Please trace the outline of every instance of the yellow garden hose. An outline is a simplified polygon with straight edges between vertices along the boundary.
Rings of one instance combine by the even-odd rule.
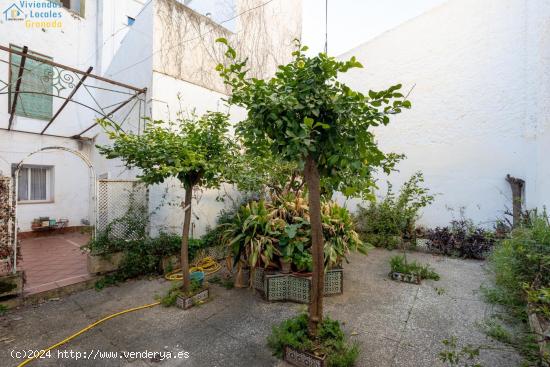
[[[108,320],[121,315],[132,312],[147,308],[151,308],[160,304],[160,302],[156,302],[154,303],[148,304],[124,310],[105,317],[91,324],[80,330],[74,334],[42,351],[38,354],[34,356],[27,359],[18,365],[17,367],[22,367],[26,365],[35,359],[39,358],[47,352],[54,349],[58,348],[60,346],[65,344],[83,333]]]
[[[205,275],[209,275],[217,272],[223,267],[211,257],[205,257],[194,264],[194,266],[189,269],[190,274],[191,272],[201,271],[205,273]],[[170,272],[165,275],[165,279],[172,281],[178,280],[182,280],[183,277],[182,273],[182,269],[177,269],[171,272]]]
[[[148,304],[124,310],[105,317],[89,325],[63,340],[51,346],[32,357],[28,358],[16,367],[22,367],[34,360],[40,357],[46,353],[63,345],[87,331],[104,322],[118,316],[143,309],[150,308],[159,305],[159,301],[154,303]],[[197,262],[194,266],[190,268],[190,272],[199,271],[203,271],[207,275],[215,273],[221,269],[221,265],[215,261],[212,257],[205,257]],[[176,270],[166,274],[165,278],[168,280],[182,280],[181,268]]]

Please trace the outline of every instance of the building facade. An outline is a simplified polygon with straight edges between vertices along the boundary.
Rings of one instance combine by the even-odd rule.
[[[31,153],[48,146],[60,146],[82,153],[92,162],[97,177],[116,179],[135,178],[138,172],[129,170],[116,160],[107,160],[98,153],[95,146],[110,143],[101,128],[94,125],[95,120],[106,115],[118,122],[124,121],[126,129],[137,132],[144,127],[144,117],[167,120],[175,118],[178,112],[199,114],[208,111],[229,111],[223,101],[228,93],[214,68],[223,58],[223,46],[215,43],[216,38],[226,37],[243,56],[249,57],[253,74],[259,76],[271,75],[278,64],[287,61],[295,40],[301,36],[301,1],[277,0],[265,3],[259,0],[210,1],[140,0],[82,0],[60,1],[37,0],[35,8],[9,8],[16,2],[1,0],[1,6],[0,45],[20,51],[26,45],[31,53],[79,70],[93,69],[92,73],[108,80],[146,90],[141,96],[109,115],[115,106],[120,106],[134,91],[90,77],[72,98],[79,103],[68,103],[52,124],[48,124],[67,98],[55,98],[57,83],[54,79],[40,80],[29,71],[35,66],[42,72],[53,74],[57,69],[40,70],[43,66],[31,59],[24,68],[23,84],[39,93],[20,94],[13,119],[11,113],[15,82],[21,57],[4,51],[1,56],[0,79],[8,83],[0,97],[0,170],[4,176],[12,174],[15,165]],[[68,218],[70,226],[93,221],[93,193],[89,168],[76,156],[60,151],[36,154],[26,160],[19,177],[18,228],[28,232],[34,217]],[[150,207],[153,232],[180,230],[182,219],[181,208],[176,204],[183,192],[179,182],[170,181],[150,188]],[[208,225],[213,225],[217,213],[222,206],[216,199],[218,191],[197,192],[193,230],[195,235],[200,235]],[[233,120],[243,117],[244,111],[230,110]],[[65,85],[65,94],[75,87],[82,73],[69,86]],[[47,133],[40,134],[47,125]]]

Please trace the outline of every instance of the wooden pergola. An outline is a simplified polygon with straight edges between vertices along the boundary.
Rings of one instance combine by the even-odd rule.
[[[9,64],[8,80],[3,80],[0,76],[0,95],[9,94],[9,120],[7,128],[0,126],[0,130],[15,131],[26,133],[77,139],[81,140],[90,139],[82,136],[98,125],[97,119],[107,119],[112,121],[114,114],[120,111],[126,106],[133,102],[132,106],[124,118],[117,123],[121,126],[135,108],[139,107],[140,119],[145,115],[145,99],[147,88],[140,88],[94,74],[92,65],[85,71],[69,66],[58,63],[34,53],[26,45],[20,50],[0,45],[0,53],[6,52],[8,56],[7,61],[0,58],[0,62]],[[26,94],[47,96],[62,99],[62,104],[52,115],[40,132],[14,129],[13,122],[21,96]],[[96,119],[88,126],[77,133],[64,136],[62,135],[48,134],[48,131],[70,102],[93,111],[97,114]],[[22,84],[24,77],[37,72],[27,66],[29,58],[39,65],[47,65],[51,68],[51,72],[32,75],[52,85],[52,93],[40,91],[24,90]],[[92,90],[100,90],[106,93],[111,92],[119,96],[122,94],[126,96],[115,103],[106,106],[102,106],[93,95]],[[94,103],[93,105],[79,101],[75,97],[79,91],[84,91],[90,96]],[[13,79],[11,70],[12,66],[18,68],[17,78]],[[20,56],[20,63],[14,64],[11,60],[12,55]],[[93,83],[86,82],[94,79]],[[63,96],[63,92],[69,94]]]

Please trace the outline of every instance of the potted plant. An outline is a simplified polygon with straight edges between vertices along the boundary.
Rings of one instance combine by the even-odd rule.
[[[354,365],[359,353],[359,349],[357,344],[350,344],[340,326],[339,322],[326,317],[321,323],[319,329],[319,337],[315,338],[309,335],[308,330],[308,317],[305,313],[296,317],[283,321],[280,325],[274,326],[271,334],[268,338],[268,345],[272,350],[274,355],[285,360],[292,365],[301,367],[306,366],[328,367],[333,366],[350,367]]]
[[[249,287],[250,275],[250,271],[245,262],[243,261],[239,261],[237,265],[237,269],[234,280],[234,287],[237,288],[245,288]]]
[[[180,289],[178,290],[178,294],[176,302],[177,307],[186,310],[196,305],[206,302],[209,298],[210,295],[209,290],[208,283],[199,281],[200,280],[191,278],[190,282],[190,286],[188,290],[184,291]]]
[[[405,254],[393,256],[390,260],[390,264],[391,270],[389,275],[391,279],[409,283],[420,284],[423,279],[439,280],[439,275],[428,265],[423,265],[419,264],[415,261],[411,262],[407,261]]]

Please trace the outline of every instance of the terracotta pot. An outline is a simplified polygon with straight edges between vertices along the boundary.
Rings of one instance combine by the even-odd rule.
[[[291,265],[292,265],[291,261],[286,261],[281,258],[280,261],[280,265],[281,273],[286,274],[290,273],[291,271]]]
[[[248,268],[244,268],[240,263],[238,267],[235,277],[234,283],[234,287],[237,288],[245,288],[249,287],[250,272]]]

